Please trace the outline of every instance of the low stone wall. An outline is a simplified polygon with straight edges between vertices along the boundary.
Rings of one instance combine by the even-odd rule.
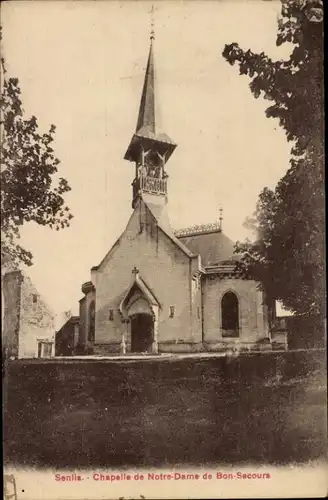
[[[121,348],[121,344],[122,343],[118,342],[117,343],[105,344],[98,344],[94,345],[92,350],[93,354],[103,356],[114,354],[120,354]]]
[[[286,350],[287,348],[286,337],[283,335],[278,338],[272,343],[267,339],[255,342],[247,342],[234,339],[232,340],[227,339],[216,342],[191,342],[181,341],[175,342],[167,341],[158,343],[158,353],[184,353],[223,352],[245,352],[270,351],[274,348],[281,350]],[[92,354],[103,356],[120,353],[121,349],[121,343],[112,343],[110,344],[95,344],[91,350],[85,350],[85,354]],[[126,354],[132,354],[129,350],[129,346],[127,346]],[[77,354],[83,354],[83,352],[77,351]]]
[[[204,344],[205,350],[209,352],[229,352],[242,353],[262,351],[272,351],[272,344],[268,341],[249,342],[225,340],[220,342],[212,343],[208,343]]]
[[[159,353],[190,353],[205,352],[204,344],[197,342],[158,342],[158,349]]]
[[[250,383],[259,377],[265,382],[278,374],[286,379],[305,376],[318,371],[325,373],[326,369],[326,349],[313,349],[311,350],[249,352],[242,353],[232,352],[224,356],[215,357],[210,354],[208,358],[205,353],[195,357],[164,356],[147,356],[136,358],[123,358],[119,356],[115,359],[110,359],[94,356],[82,357],[46,358],[24,359],[5,362],[5,372],[8,376],[6,382],[11,383],[15,378],[15,387],[26,383],[25,372],[32,385],[37,380],[46,386],[51,378],[55,388],[56,381],[64,379],[68,380],[80,375],[95,372],[98,377],[107,377],[106,372],[119,371],[123,374],[128,374],[132,371],[142,376],[147,375],[148,371],[160,371],[162,376],[168,379],[178,373],[183,374],[186,369],[188,375],[192,369],[194,377],[204,373],[215,374],[221,377],[227,382],[238,383],[241,376],[241,383]]]
[[[326,354],[324,350],[274,353],[268,352],[219,357],[193,357],[165,356],[157,358],[114,360],[90,358],[16,360],[6,363],[4,381],[4,432],[5,460],[7,464],[53,468],[114,467],[128,466],[159,467],[168,464],[232,464],[241,463],[276,464],[320,459],[326,450]]]

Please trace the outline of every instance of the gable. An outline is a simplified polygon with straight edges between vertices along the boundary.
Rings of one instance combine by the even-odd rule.
[[[157,227],[170,243],[188,258],[192,258],[196,256],[174,235],[172,230],[171,230],[165,205],[161,206],[160,204],[148,203],[140,199],[132,213],[127,225],[121,236],[116,241],[104,258],[98,266],[94,266],[91,270],[97,270],[109,261],[121,244],[126,239],[133,239],[144,230],[140,228],[148,219],[149,223]]]
[[[126,293],[122,301],[120,307],[121,312],[124,307],[128,307],[132,305],[132,303],[138,299],[142,299],[153,305],[159,306],[160,305],[157,299],[151,290],[146,284],[144,280],[139,276],[138,272],[135,276],[135,280]]]

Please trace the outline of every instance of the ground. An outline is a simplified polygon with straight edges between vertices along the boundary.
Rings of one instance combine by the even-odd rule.
[[[6,396],[4,421],[5,441],[5,457],[7,464],[62,468],[109,467],[152,467],[184,465],[243,464],[250,463],[273,464],[309,462],[323,457],[326,449],[326,396],[324,351],[311,355],[266,355],[260,354],[245,356],[241,359],[215,358],[195,358],[152,360],[98,360],[47,362],[15,362],[8,366],[5,375]]]

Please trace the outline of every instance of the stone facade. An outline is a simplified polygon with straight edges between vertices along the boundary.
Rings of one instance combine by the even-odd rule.
[[[80,346],[84,345],[88,350],[92,347],[95,354],[125,353],[134,352],[133,343],[133,318],[139,315],[151,316],[153,329],[151,341],[146,351],[150,353],[165,352],[185,352],[220,351],[230,349],[271,349],[268,322],[268,313],[265,299],[256,282],[239,278],[234,273],[222,274],[222,269],[234,267],[233,261],[220,267],[220,271],[207,266],[202,256],[191,253],[155,216],[153,210],[146,201],[141,200],[136,206],[124,232],[100,264],[92,269],[92,282],[87,282],[82,288],[86,296],[80,301]],[[237,331],[232,336],[223,329],[222,300],[228,291],[233,293],[238,301]],[[96,305],[95,322],[95,337],[93,343],[87,338],[90,321],[89,306],[93,301]],[[217,228],[213,235],[219,243],[222,232]],[[167,210],[163,204],[162,211]]]
[[[90,334],[92,327],[92,319],[90,313],[90,309],[95,303],[96,296],[95,295],[95,288],[93,282],[87,282],[83,287],[82,285],[82,290],[85,295],[80,301],[79,306],[79,314],[80,318],[79,329],[79,337],[78,344],[76,350],[77,353],[92,353],[94,345],[94,338],[90,338]]]
[[[244,280],[239,278],[229,277],[220,278],[219,276],[206,276],[203,283],[204,297],[204,322],[205,336],[204,341],[208,350],[216,350],[227,347],[254,348],[256,344],[263,347],[269,343],[269,333],[267,309],[263,292],[258,289],[258,283],[252,280]],[[229,290],[236,295],[238,300],[239,326],[239,334],[237,338],[233,338],[225,337],[222,329],[222,308],[221,304],[222,298]]]
[[[37,291],[30,278],[18,270],[5,273],[2,279],[3,316],[2,337],[3,350],[6,357],[13,358],[22,358],[49,357],[54,354],[53,349],[55,328],[54,323],[54,315],[48,306]]]
[[[91,270],[91,280],[82,286],[83,297],[80,302],[79,345],[81,352],[99,354],[142,352],[147,353],[217,351],[232,349],[271,349],[271,344],[268,325],[268,308],[262,292],[254,281],[242,279],[237,270],[237,261],[233,254],[233,242],[222,232],[222,211],[218,223],[192,227],[175,233],[171,227],[167,211],[168,195],[168,176],[165,166],[177,146],[163,131],[159,132],[156,120],[155,72],[152,38],[136,128],[124,157],[128,161],[134,163],[135,175],[132,185],[132,214],[123,233],[101,262]]]
[[[158,344],[174,344],[181,340],[192,343],[201,343],[201,318],[195,313],[200,306],[200,290],[195,294],[192,288],[192,278],[193,266],[191,260],[197,266],[198,258],[190,259],[160,228],[152,215],[144,203],[140,202],[133,213],[125,231],[109,253],[94,273],[95,289],[86,294],[85,301],[88,305],[92,299],[96,298],[95,344],[106,347],[109,343],[114,350],[120,350],[122,339],[122,329],[126,329],[127,336],[131,334],[124,320],[120,306],[125,296],[135,281],[135,276],[132,271],[135,266],[139,270],[138,275],[146,285],[150,284],[150,292],[158,299],[158,318],[156,318],[157,328],[161,335],[157,340]],[[84,318],[81,322],[86,326],[80,330],[81,341],[87,337],[88,321],[87,307],[86,305]],[[129,337],[125,340],[130,344]]]

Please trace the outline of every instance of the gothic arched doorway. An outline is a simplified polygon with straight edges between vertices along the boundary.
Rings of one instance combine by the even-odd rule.
[[[150,314],[140,313],[141,314],[136,314],[131,317],[131,352],[151,352],[154,334],[154,322],[153,318]]]
[[[235,293],[231,291],[227,291],[222,298],[221,305],[222,331],[222,335],[228,337],[239,337],[239,306],[238,299]]]

